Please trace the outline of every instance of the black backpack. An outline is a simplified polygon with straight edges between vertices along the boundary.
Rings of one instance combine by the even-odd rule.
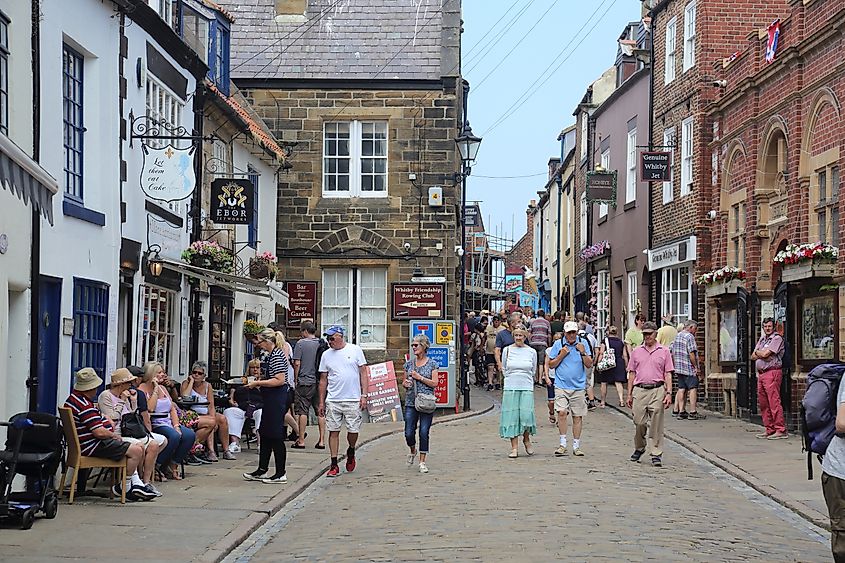
[[[319,378],[319,368],[322,356],[325,351],[329,349],[329,344],[324,338],[320,338],[319,344],[315,358],[315,372]]]

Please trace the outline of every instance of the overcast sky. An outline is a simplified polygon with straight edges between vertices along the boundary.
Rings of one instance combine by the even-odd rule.
[[[641,1],[637,0],[463,0],[464,35],[462,39],[464,76],[470,82],[469,119],[475,134],[483,138],[477,162],[469,179],[468,200],[480,200],[484,222],[488,232],[516,240],[526,232],[525,210],[529,202],[546,183],[548,159],[561,153],[557,137],[561,130],[574,123],[573,111],[590,83],[615,62],[618,38],[627,22],[640,20]],[[485,178],[481,176],[527,176],[520,178]],[[511,115],[497,124],[506,113]]]

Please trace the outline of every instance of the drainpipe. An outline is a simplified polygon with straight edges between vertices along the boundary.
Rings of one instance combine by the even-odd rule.
[[[648,141],[649,151],[653,150],[654,120],[654,39],[656,12],[653,10],[649,12],[650,18],[650,36],[649,75],[648,114],[648,132],[649,136]],[[653,192],[653,182],[649,182],[647,214],[647,249],[651,250],[653,245],[654,230],[653,215],[653,205],[654,201]],[[647,309],[650,318],[656,318],[656,305],[652,297],[652,292],[654,280],[652,272],[648,270],[648,288],[649,286]]]
[[[41,217],[37,208],[33,203],[31,211],[30,311],[30,348],[29,377],[26,382],[29,392],[28,409],[35,412],[38,406],[39,366],[40,291],[41,237]],[[32,8],[31,21],[32,25],[31,40],[33,87],[33,110],[32,114],[33,138],[33,160],[38,162],[40,158],[40,0],[32,0]],[[59,319],[52,319],[54,323]]]
[[[202,193],[204,164],[203,159],[203,142],[201,139],[194,162],[196,185],[191,201],[192,211],[189,215],[191,222],[190,242],[198,241],[201,237]],[[202,301],[199,293],[193,285],[189,285],[190,290],[189,301],[193,313],[190,324],[190,332],[189,362],[187,368],[199,358],[199,345],[200,331],[199,320],[202,310]],[[193,105],[194,115],[194,134],[202,137],[204,129],[204,106],[206,98],[206,89],[204,83],[197,78]]]
[[[557,209],[557,219],[556,246],[556,288],[557,306],[556,310],[561,310],[561,271],[562,267],[561,260],[561,254],[562,202],[563,195],[562,178],[562,171],[559,166],[557,177],[555,178],[558,190]],[[563,153],[563,142],[561,142],[561,153]],[[563,155],[560,160],[563,162]]]

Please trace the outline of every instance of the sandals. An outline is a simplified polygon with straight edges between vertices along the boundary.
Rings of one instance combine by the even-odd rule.
[[[290,448],[295,449],[305,449],[306,446],[303,444],[301,445],[297,443],[295,443],[291,445]]]
[[[516,449],[512,449],[510,453],[509,452],[508,457],[513,459],[518,457],[518,453]]]
[[[550,414],[549,417],[549,422],[553,424],[557,423],[556,422],[556,419],[554,415]]]
[[[532,445],[530,441],[523,441],[524,448],[527,455],[529,456],[533,456],[535,452],[533,448],[531,447]]]

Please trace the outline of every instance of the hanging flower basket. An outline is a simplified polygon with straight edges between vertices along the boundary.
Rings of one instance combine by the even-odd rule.
[[[832,277],[835,272],[836,261],[838,257],[838,248],[828,244],[818,242],[796,245],[788,245],[784,250],[777,253],[772,262],[782,265],[782,281],[791,282],[817,277]]]
[[[250,319],[244,320],[243,328],[243,332],[244,336],[248,337],[256,335],[264,329],[264,327],[254,320]]]
[[[231,273],[233,269],[233,258],[231,253],[214,241],[196,241],[181,253],[181,259],[188,264],[201,268],[217,271],[223,273]]]
[[[255,279],[274,279],[278,270],[276,263],[277,259],[276,256],[269,252],[264,252],[259,254],[255,257],[250,259],[249,268],[249,276]]]

